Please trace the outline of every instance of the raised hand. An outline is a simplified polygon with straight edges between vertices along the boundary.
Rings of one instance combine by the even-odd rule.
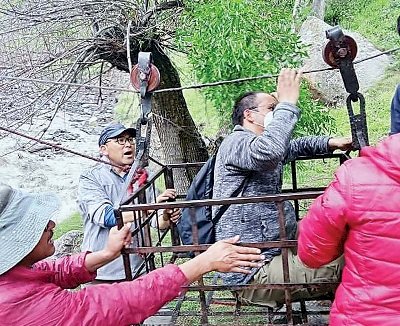
[[[277,90],[277,94],[279,102],[287,102],[296,105],[299,97],[301,80],[302,75],[302,71],[297,71],[293,69],[287,68],[282,69],[278,78]]]

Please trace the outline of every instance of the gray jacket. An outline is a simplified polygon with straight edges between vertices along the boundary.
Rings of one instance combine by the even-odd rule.
[[[84,238],[83,239],[82,250],[92,252],[102,250],[105,246],[108,240],[110,228],[105,226],[105,209],[107,205],[117,206],[120,198],[122,194],[125,178],[115,173],[110,165],[103,164],[97,164],[84,171],[80,176],[78,188],[78,202],[79,208],[83,221]],[[125,273],[122,256],[119,257],[98,269],[96,279],[101,280],[120,280],[125,279]],[[130,258],[132,272],[135,273],[144,260],[138,255],[132,254]],[[151,186],[146,193],[147,202],[153,202],[155,197],[153,189]],[[141,243],[138,237],[134,237],[132,246],[137,246]],[[156,227],[155,218],[152,222],[152,226]],[[136,228],[133,222],[132,229]]]
[[[299,156],[307,156],[329,152],[328,145],[329,137],[321,136],[310,136],[291,140],[293,130],[300,114],[299,109],[294,105],[287,103],[279,103],[274,111],[273,121],[269,124],[267,129],[259,136],[239,125],[235,126],[234,131],[222,142],[217,155],[214,176],[213,198],[229,198],[235,190],[239,188],[245,178],[244,188],[241,195],[246,197],[281,193],[282,182],[283,164],[296,159]],[[231,205],[223,215],[216,226],[216,236],[218,240],[240,235],[242,242],[257,242],[279,240],[279,232],[278,213],[275,203],[266,203]],[[295,212],[290,202],[284,202],[286,228],[289,239],[294,239],[297,227]],[[234,285],[248,282],[258,269],[254,269],[251,275],[231,273],[221,275],[226,284]],[[280,249],[273,248],[265,250],[266,259],[270,260],[275,256],[280,254]],[[217,213],[218,207],[213,207],[213,215]]]

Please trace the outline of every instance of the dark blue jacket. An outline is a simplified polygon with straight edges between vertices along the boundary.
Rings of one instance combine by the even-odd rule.
[[[396,89],[392,102],[391,107],[391,129],[390,134],[392,135],[400,132],[400,84],[399,84]]]

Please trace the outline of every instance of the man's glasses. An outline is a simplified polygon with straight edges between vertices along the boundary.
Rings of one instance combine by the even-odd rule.
[[[113,138],[109,140],[106,141],[108,142],[112,140],[113,140],[117,143],[122,146],[126,144],[126,142],[130,142],[128,143],[132,145],[135,143],[135,139],[132,137],[120,137],[116,138]]]

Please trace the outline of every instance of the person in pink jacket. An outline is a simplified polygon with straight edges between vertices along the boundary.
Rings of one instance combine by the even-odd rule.
[[[55,260],[42,260],[54,254],[54,247],[52,237],[55,224],[52,220],[58,209],[57,197],[47,194],[30,194],[0,183],[0,325],[72,325],[127,325],[139,323],[156,312],[167,302],[182,294],[182,287],[196,280],[203,274],[213,270],[246,273],[245,267],[254,267],[259,265],[259,261],[264,259],[259,249],[235,246],[238,237],[215,243],[205,252],[179,266],[171,264],[150,273],[134,281],[109,284],[96,285],[79,290],[67,291],[95,278],[97,269],[120,255],[120,250],[132,240],[128,224],[121,229],[111,228],[109,240],[104,250],[92,253],[88,252]]]
[[[298,243],[298,255],[303,263],[312,268],[317,268],[328,263],[344,253],[345,263],[342,275],[342,280],[336,292],[330,315],[330,325],[375,325],[396,326],[400,324],[400,178],[400,133],[386,139],[375,147],[363,147],[360,156],[346,162],[336,171],[335,178],[322,195],[315,200],[306,216],[301,222]]]

